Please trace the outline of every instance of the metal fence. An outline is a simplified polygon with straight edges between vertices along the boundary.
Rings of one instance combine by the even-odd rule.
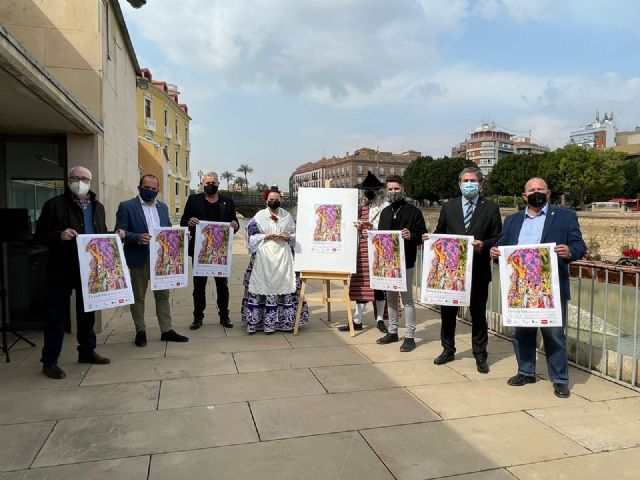
[[[568,308],[567,347],[570,364],[579,368],[608,378],[640,390],[640,340],[638,331],[640,287],[640,268],[614,265],[601,262],[582,260],[571,263],[571,298]],[[511,329],[502,325],[498,267],[494,265],[494,280],[491,285],[487,305],[487,320],[491,331],[501,336],[510,337]],[[419,299],[422,274],[422,251],[418,252],[414,281],[414,297]],[[470,322],[468,308],[462,308],[460,314],[461,321]]]

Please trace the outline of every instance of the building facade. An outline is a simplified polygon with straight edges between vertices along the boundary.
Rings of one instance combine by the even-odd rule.
[[[591,148],[610,148],[616,146],[616,134],[617,130],[613,118],[613,112],[609,114],[605,113],[603,120],[601,120],[598,111],[594,122],[570,133],[569,144],[574,145]]]
[[[175,85],[153,79],[150,69],[143,68],[137,89],[138,121],[138,146],[140,170],[157,176],[160,180],[161,199],[168,204],[170,215],[176,218],[180,217],[190,190],[191,173],[190,166],[189,118],[187,105],[179,103],[179,91]]]
[[[344,157],[323,158],[315,162],[310,162],[302,165],[295,170],[290,178],[289,190],[292,196],[296,198],[300,187],[323,187],[328,180],[331,187],[342,188],[352,187],[363,181],[368,171],[370,171],[383,181],[389,175],[403,175],[406,168],[412,161],[421,156],[421,152],[411,150],[398,154],[383,152],[368,148],[360,148],[350,155],[348,151]]]
[[[481,170],[486,175],[490,172],[500,159],[508,155],[515,154],[537,154],[550,151],[548,147],[534,143],[530,137],[518,137],[505,131],[501,130],[493,123],[484,123],[477,127],[470,135],[468,139],[453,147],[451,152],[452,158],[465,158],[474,162]]]

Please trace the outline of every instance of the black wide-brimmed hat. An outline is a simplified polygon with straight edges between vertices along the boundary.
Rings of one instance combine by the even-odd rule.
[[[380,181],[371,171],[368,171],[367,175],[362,183],[356,185],[355,188],[369,190],[375,190],[383,188],[386,185]]]

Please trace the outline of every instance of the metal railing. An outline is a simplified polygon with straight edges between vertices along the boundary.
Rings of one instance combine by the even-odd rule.
[[[580,368],[635,388],[640,388],[640,341],[638,327],[640,308],[640,268],[582,260],[571,263],[571,299],[568,306],[567,350],[570,363]],[[494,263],[487,307],[487,322],[491,331],[502,336],[511,337],[511,328],[503,326],[501,308],[498,267]],[[419,249],[414,278],[414,298],[419,300],[422,275],[422,253]],[[470,323],[469,308],[462,308],[459,315],[461,320]]]

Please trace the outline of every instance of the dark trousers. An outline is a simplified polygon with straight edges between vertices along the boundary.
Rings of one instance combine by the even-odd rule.
[[[194,276],[193,279],[193,289],[194,319],[203,319],[206,306],[206,288],[208,277]],[[228,279],[225,277],[213,277],[215,281],[217,294],[217,305],[220,318],[228,317],[229,312],[228,310],[229,298]]]
[[[472,349],[474,357],[479,358],[486,359],[487,355],[488,333],[488,329],[486,317],[486,305],[488,297],[489,282],[472,282],[469,308],[472,321]],[[455,343],[455,334],[458,311],[459,307],[447,306],[441,306],[441,344],[444,350],[452,352],[456,352]]]
[[[374,297],[375,301],[381,301],[385,300],[385,291],[381,290],[378,290],[374,289]]]
[[[56,364],[61,352],[64,338],[66,322],[69,316],[70,302],[70,297],[73,289],[76,289],[76,295],[77,339],[78,345],[77,349],[80,354],[88,354],[96,349],[96,336],[94,330],[95,316],[94,312],[84,312],[84,304],[80,285],[53,285],[49,283],[49,290],[47,302],[48,308],[48,315],[45,321],[44,330],[44,343],[41,360],[42,364]]]

